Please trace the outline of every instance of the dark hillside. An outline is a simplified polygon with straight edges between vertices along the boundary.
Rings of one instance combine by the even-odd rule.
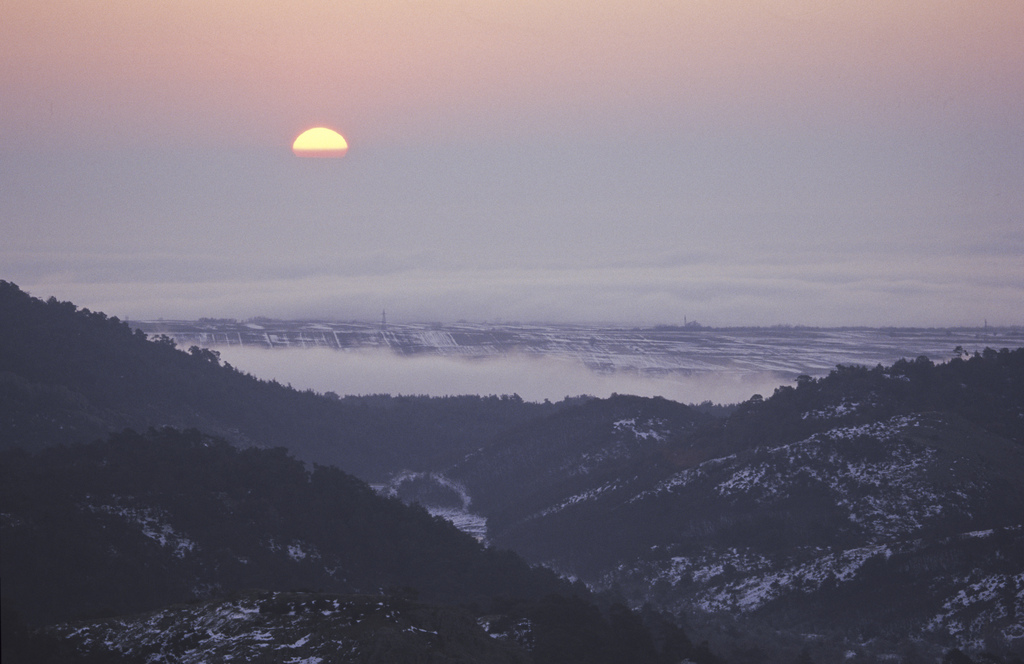
[[[366,484],[336,469],[317,465],[311,472],[281,449],[240,451],[225,442],[197,433],[166,429],[141,435],[130,430],[93,444],[51,447],[37,454],[9,450],[0,456],[0,511],[3,515],[2,570],[4,601],[34,623],[49,623],[103,613],[128,613],[246,588],[288,589],[310,588],[341,592],[376,592],[382,588],[414,588],[427,601],[481,602],[492,596],[536,597],[570,588],[549,572],[533,571],[515,556],[485,549],[473,538],[418,508],[376,495]]]
[[[739,445],[778,442],[806,436],[816,432],[822,421],[849,424],[879,420],[907,413],[942,412],[955,414],[995,434],[1024,445],[1024,349],[988,349],[970,356],[962,356],[957,352],[950,361],[938,364],[925,357],[898,361],[889,367],[839,366],[827,376],[817,379],[802,376],[795,387],[780,387],[770,398],[749,400],[730,417],[725,437]]]
[[[424,510],[381,499],[359,481],[334,468],[306,467],[276,445],[309,462],[333,462],[373,480],[410,468],[396,494],[454,504],[485,521],[487,541],[579,579],[627,604],[687,617],[716,652],[740,662],[812,660],[939,661],[942,652],[955,647],[997,663],[1024,655],[1024,557],[1024,349],[989,350],[937,364],[924,357],[873,368],[840,366],[824,379],[803,378],[766,398],[754,397],[720,418],[667,400],[623,396],[528,405],[516,397],[400,398],[385,396],[334,399],[261,381],[221,364],[216,354],[196,347],[183,354],[165,340],[149,341],[119,321],[53,300],[43,303],[2,282],[0,293],[0,503],[5,616],[15,607],[33,621],[141,610],[245,588],[407,595],[406,586],[428,600],[466,604],[492,633],[531,647],[534,661],[564,662],[584,652],[588,661],[650,661],[651,646],[666,661],[713,659],[664,624],[609,605],[599,609],[581,595],[573,598],[553,575],[533,572],[513,554],[490,550]],[[127,425],[150,433],[120,432],[99,443],[67,447]],[[207,427],[217,438],[161,426]]]
[[[160,430],[141,435],[130,430],[93,444],[51,447],[35,454],[15,449],[0,453],[0,566],[5,640],[5,661],[61,661],[116,661],[144,661],[155,652],[168,661],[306,661],[375,662],[506,662],[628,664],[637,661],[669,664],[686,655],[707,664],[717,660],[660,616],[642,618],[621,606],[597,607],[588,592],[542,569],[531,569],[515,554],[493,550],[421,509],[378,496],[362,482],[333,468],[318,466],[311,471],[281,450],[240,449],[194,431]],[[23,623],[51,625],[68,620],[82,621],[31,633]],[[656,642],[650,626],[674,637]],[[282,655],[268,660],[259,653],[267,648]]]
[[[1024,578],[1024,349],[989,350],[938,364],[926,358],[899,361],[888,367],[840,367],[821,380],[804,377],[767,398],[753,397],[722,419],[706,418],[678,404],[626,396],[594,401],[524,424],[445,472],[469,487],[474,506],[488,518],[489,541],[598,587],[620,592],[638,607],[646,603],[707,621],[707,634],[727,657],[732,647],[761,652],[760,658],[735,651],[736,661],[766,661],[766,643],[782,649],[780,636],[821,635],[814,657],[836,662],[856,644],[872,643],[867,652],[891,657],[917,643],[933,653],[952,647],[1010,657],[1024,655],[1024,600],[1019,579]],[[723,636],[723,625],[741,626],[731,638]]]
[[[584,490],[605,478],[611,483],[629,465],[651,463],[672,439],[683,437],[698,426],[713,424],[714,418],[689,406],[659,398],[615,395],[608,399],[593,400],[532,421],[499,436],[487,446],[449,470],[450,475],[465,483],[473,497],[473,507],[487,514],[493,527],[498,528]]]
[[[633,483],[652,482],[711,460],[765,446],[779,446],[803,440],[833,428],[866,426],[903,416],[943,413],[943,429],[961,421],[961,435],[970,427],[985,438],[993,436],[1024,446],[1024,350],[989,350],[938,365],[923,357],[874,368],[841,366],[823,378],[800,377],[795,387],[780,387],[767,399],[757,396],[737,406],[727,418],[716,418],[684,405],[660,399],[620,396],[579,404],[511,429],[445,472],[468,486],[476,509],[487,515],[493,532],[569,500],[574,502]]]
[[[196,428],[242,446],[285,447],[303,460],[339,466],[367,480],[384,480],[391,471],[428,469],[453,463],[500,431],[559,409],[559,405],[527,403],[515,396],[471,396],[440,398],[375,396],[332,399],[309,391],[299,392],[274,381],[264,382],[221,363],[215,352],[193,346],[187,353],[176,349],[168,338],[151,340],[122,321],[51,298],[47,303],[30,296],[8,282],[0,281],[0,448],[38,449],[53,444],[90,441],[124,428],[143,430],[152,427]]]

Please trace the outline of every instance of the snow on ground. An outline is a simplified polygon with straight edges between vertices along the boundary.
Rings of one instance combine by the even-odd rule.
[[[755,495],[762,501],[780,498],[796,476],[801,474],[826,485],[851,509],[851,520],[870,525],[887,513],[883,505],[871,496],[860,499],[851,498],[857,486],[869,486],[886,489],[887,495],[903,492],[907,499],[902,507],[909,510],[910,490],[919,492],[913,495],[915,503],[930,496],[920,493],[922,486],[914,482],[935,458],[934,450],[915,450],[904,444],[890,442],[902,435],[906,428],[920,426],[914,417],[900,416],[884,421],[855,426],[837,427],[798,442],[772,448],[759,448],[741,457],[735,454],[708,460],[674,474],[628,501],[634,502],[685,488],[699,481],[718,476],[726,469],[735,468],[731,473],[716,483],[714,489],[720,496]],[[840,442],[857,440],[864,437],[887,443],[884,458],[874,461],[848,459]],[[919,523],[921,519],[935,516],[941,508],[939,496],[931,496],[928,506],[902,519],[898,516],[884,531]]]
[[[1014,575],[1002,574],[974,575],[960,580],[960,587],[954,595],[945,599],[941,610],[926,626],[927,631],[942,632],[954,637],[961,647],[981,649],[985,644],[983,639],[973,638],[969,635],[985,634],[987,626],[1007,616],[1008,608],[1004,600],[1008,594],[1013,598],[1014,610],[1017,616],[1024,614],[1024,591],[1017,590],[1024,587],[1024,572]],[[1018,630],[1024,638],[1024,625],[1019,624],[1008,627],[1005,637],[1012,640]]]
[[[460,530],[469,534],[481,542],[486,541],[487,531],[487,518],[464,509],[459,509],[444,507],[424,506],[431,515],[440,517],[450,522]]]
[[[675,556],[651,563],[646,571],[636,570],[646,576],[650,586],[662,581],[674,587],[682,583],[689,589],[695,583],[697,587],[687,591],[688,604],[707,612],[746,612],[756,610],[772,600],[796,589],[806,591],[816,589],[828,581],[840,583],[852,580],[866,561],[875,556],[891,556],[891,550],[886,544],[852,549],[835,553],[822,550],[804,552],[806,559],[796,562],[775,561],[755,552],[732,549],[724,551],[710,551],[698,556]]]
[[[310,599],[289,594],[248,594],[238,599],[211,605],[180,605],[135,618],[116,618],[86,625],[50,627],[53,632],[87,650],[98,647],[131,655],[142,652],[145,661],[154,664],[199,664],[211,661],[277,661],[298,664],[313,664],[342,659],[346,661],[358,660],[357,640],[350,638],[351,630],[370,618],[381,625],[401,627],[404,621],[386,602],[358,599]]]
[[[391,497],[398,497],[403,483],[413,481],[427,481],[448,490],[452,494],[458,496],[462,507],[454,507],[450,505],[434,505],[427,503],[420,503],[431,515],[440,517],[450,522],[458,528],[482,542],[486,540],[487,530],[487,518],[475,513],[471,509],[472,500],[465,486],[441,473],[405,471],[394,476],[387,483],[374,485],[372,488],[379,494]]]
[[[915,417],[900,416],[884,421],[855,426],[834,428],[798,442],[768,449],[758,449],[741,458],[730,459],[726,466],[736,468],[713,487],[721,497],[750,496],[763,503],[787,498],[789,487],[800,484],[797,479],[809,480],[827,489],[837,504],[848,509],[850,520],[879,538],[896,536],[915,531],[947,509],[959,509],[967,500],[966,494],[939,493],[932,488],[928,476],[938,457],[937,450],[912,445],[898,440],[906,429],[920,425]],[[657,487],[655,492],[681,488],[702,477],[713,477],[707,464],[723,465],[718,459],[677,474]],[[867,457],[857,452],[857,445],[866,439],[879,444],[874,455]]]
[[[298,540],[294,540],[286,546],[287,555],[293,562],[300,562],[307,559],[314,560],[320,560],[322,556],[314,545]]]
[[[417,333],[418,342],[424,346],[434,348],[454,348],[459,346],[453,337],[450,332],[439,330],[428,330]]]
[[[841,403],[833,405],[824,409],[806,412],[802,414],[801,418],[805,420],[826,420],[835,419],[847,415],[857,413],[861,408],[862,404],[849,402],[845,398]]]
[[[721,328],[633,328],[590,325],[529,325],[478,323],[440,324],[408,323],[390,324],[383,332],[379,322],[293,321],[263,321],[259,323],[170,321],[137,321],[133,323],[150,335],[167,334],[183,349],[192,345],[306,349],[317,348],[347,351],[388,348],[399,357],[437,356],[458,359],[496,359],[516,354],[580,364],[593,374],[626,376],[637,380],[620,380],[618,392],[642,393],[637,381],[651,381],[663,395],[683,395],[676,400],[701,399],[728,402],[743,400],[759,390],[766,394],[779,385],[791,383],[799,375],[823,376],[837,365],[873,366],[925,355],[938,362],[950,358],[951,348],[959,344],[970,352],[991,348],[1024,346],[1024,336],[1016,328],[961,330]],[[819,413],[807,413],[808,418],[839,416],[858,406],[845,403]],[[242,359],[231,363],[259,374]],[[292,379],[294,385],[306,384],[304,380]],[[565,393],[545,396],[559,399]],[[699,378],[700,391],[692,387]]]
[[[130,523],[138,524],[143,535],[154,540],[162,547],[171,547],[176,557],[183,558],[197,547],[195,542],[175,530],[168,520],[169,516],[164,512],[155,508],[127,505],[118,503],[112,505],[104,504],[96,505],[88,504],[84,507],[91,512],[101,512],[119,517]]]
[[[613,424],[613,429],[617,432],[630,432],[639,440],[649,440],[660,441],[664,440],[668,432],[664,421],[653,418],[649,419],[638,426],[635,418],[630,418],[617,421]]]
[[[556,513],[561,511],[572,505],[582,502],[595,499],[606,492],[614,490],[620,487],[620,483],[616,481],[580,493],[567,498],[557,505],[547,508],[535,515],[526,518],[529,519],[541,517]]]
[[[704,461],[695,467],[682,470],[661,481],[651,489],[643,491],[630,499],[627,503],[632,503],[683,488],[702,478],[706,477],[716,467],[728,464],[738,458],[735,453],[727,456]]]

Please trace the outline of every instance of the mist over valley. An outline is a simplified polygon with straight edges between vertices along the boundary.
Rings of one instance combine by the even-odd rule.
[[[957,347],[970,354],[987,346],[1010,347],[1024,346],[1024,328],[813,328],[791,327],[710,328],[696,324],[650,327],[484,323],[373,323],[259,319],[243,322],[215,318],[196,321],[144,321],[131,323],[152,335],[166,335],[184,349],[194,345],[217,350],[223,360],[258,377],[324,393],[416,395],[515,394],[529,401],[559,400],[567,396],[588,395],[605,398],[614,393],[663,397],[684,403],[739,403],[756,394],[771,395],[778,386],[791,385],[799,375],[824,376],[837,365],[873,366],[924,355],[938,362],[950,358]]]

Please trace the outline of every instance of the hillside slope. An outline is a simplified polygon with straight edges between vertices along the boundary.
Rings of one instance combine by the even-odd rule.
[[[705,648],[693,647],[682,631],[659,617],[652,621],[611,603],[600,609],[583,586],[573,586],[545,569],[532,569],[515,554],[491,549],[421,508],[378,496],[364,483],[336,469],[319,465],[310,470],[281,450],[239,449],[195,431],[162,430],[140,434],[128,430],[99,443],[51,447],[35,454],[14,450],[0,452],[0,557],[5,648],[20,653],[9,660],[35,662],[58,645],[72,644],[75,658],[55,661],[102,661],[112,651],[123,661],[314,661],[536,662],[670,663],[684,656],[710,664],[717,661]],[[10,627],[21,622],[50,626],[39,635]],[[674,638],[655,643],[652,626]]]
[[[127,431],[95,444],[48,448],[35,456],[13,450],[0,454],[0,496],[3,596],[30,621],[42,624],[107,612],[128,613],[246,588],[280,589],[311,588],[347,593],[376,592],[383,588],[415,588],[426,600],[448,602],[483,601],[492,596],[533,597],[570,589],[552,574],[532,570],[513,555],[484,549],[475,539],[420,509],[378,496],[362,482],[334,468],[319,466],[310,471],[282,450],[241,450],[199,433],[167,429],[141,434]]]
[[[765,399],[754,397],[725,419],[704,418],[683,406],[629,396],[593,401],[520,427],[443,472],[450,482],[463,482],[475,508],[488,518],[488,540],[598,587],[622,593],[638,606],[646,603],[710,621],[740,622],[748,634],[769,626],[778,633],[823,635],[834,643],[872,643],[876,652],[893,654],[913,640],[936,647],[1024,654],[1024,376],[1024,349],[991,351],[937,365],[923,357],[879,368],[841,367],[820,380],[805,378]]]
[[[273,381],[262,381],[222,364],[215,352],[195,347],[183,353],[168,338],[151,339],[117,319],[51,298],[47,303],[32,297],[10,282],[0,281],[0,448],[40,449],[49,445],[90,441],[129,427],[141,431],[153,426],[198,429],[241,446],[285,447],[305,461],[337,466],[368,481],[380,481],[399,469],[422,470],[453,463],[500,431],[560,409],[565,405],[527,403],[515,396],[467,396],[443,398],[378,396],[331,398],[308,391],[300,392]]]

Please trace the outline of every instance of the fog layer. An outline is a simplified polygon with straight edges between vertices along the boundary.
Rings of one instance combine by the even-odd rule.
[[[685,403],[697,403],[709,400],[718,403],[733,403],[745,400],[755,393],[770,395],[776,387],[789,382],[787,377],[771,372],[719,372],[687,375],[675,374],[658,376],[633,373],[598,374],[577,362],[561,359],[514,356],[477,360],[468,360],[435,356],[404,357],[385,351],[344,352],[326,349],[283,349],[275,350],[236,346],[218,348],[224,361],[259,378],[288,384],[297,389],[336,393],[340,395],[389,394],[440,396],[470,394],[492,395],[516,394],[528,401],[558,400],[583,394],[606,398],[613,393],[663,397]]]

